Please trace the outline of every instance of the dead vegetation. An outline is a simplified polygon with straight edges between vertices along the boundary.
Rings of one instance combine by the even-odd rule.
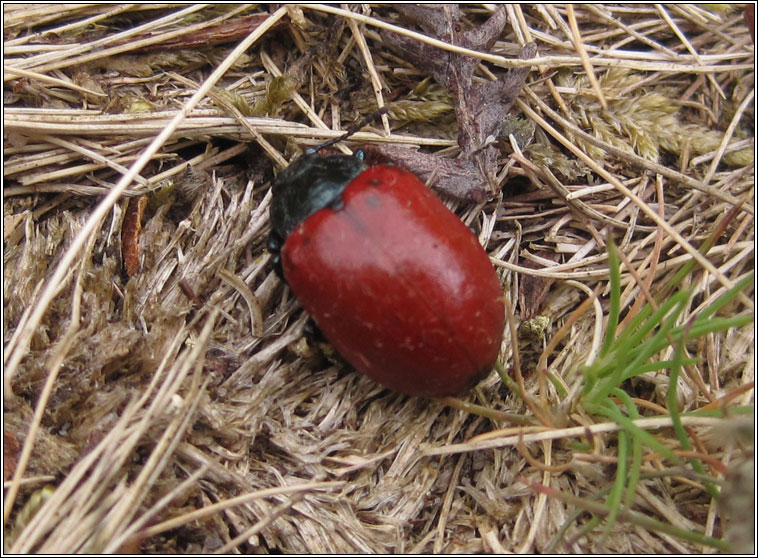
[[[620,385],[640,413],[634,423],[647,434],[628,507],[604,508],[624,450],[619,424],[591,411],[582,398],[585,365],[600,355],[611,309],[608,238],[619,245],[621,330],[652,299],[665,302],[674,279],[691,290],[676,325],[691,323],[754,269],[754,47],[741,11],[683,5],[534,5],[450,7],[418,16],[391,6],[299,6],[29,4],[4,6],[4,522],[6,551],[19,553],[112,552],[459,553],[504,552],[681,553],[751,549],[752,496],[752,425],[754,346],[753,324],[724,328],[658,351],[654,360],[676,359],[681,349],[686,362],[673,394],[667,370],[647,371]],[[497,268],[517,319],[503,339],[504,379],[494,373],[459,400],[434,401],[402,396],[329,362],[303,342],[304,313],[274,273],[266,247],[270,178],[302,149],[334,137],[382,105],[388,110],[379,124],[352,137],[348,146],[368,144],[419,173],[454,159],[472,162],[459,184],[475,182],[484,195],[441,187],[433,171],[427,177],[464,221],[475,227]],[[470,92],[492,91],[512,70],[527,80],[511,107],[493,118]],[[715,319],[753,313],[752,282],[721,307]],[[694,447],[686,449],[676,435],[671,400],[683,411],[714,411],[679,418]],[[470,83],[438,74],[448,66],[472,72]],[[495,127],[494,132],[465,127],[462,116]],[[690,462],[674,463],[670,455],[705,463],[702,473]],[[493,17],[503,21],[489,41]],[[519,57],[532,42],[537,54]]]

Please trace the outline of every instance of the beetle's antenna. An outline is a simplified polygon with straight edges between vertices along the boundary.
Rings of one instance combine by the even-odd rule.
[[[316,147],[307,151],[315,153],[323,149],[345,140],[359,131],[365,126],[373,122],[389,111],[389,107],[385,105],[367,116],[355,125],[350,127],[343,135],[332,139]]]

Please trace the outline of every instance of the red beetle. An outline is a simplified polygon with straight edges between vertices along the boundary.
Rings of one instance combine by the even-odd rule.
[[[322,156],[312,149],[280,173],[274,181],[270,213],[272,224],[270,247],[279,257],[283,274],[292,291],[332,345],[356,369],[389,388],[411,395],[440,396],[460,393],[490,371],[499,353],[505,318],[501,287],[492,265],[473,233],[413,174],[396,166],[384,165],[368,167],[360,150],[354,156],[338,155]]]

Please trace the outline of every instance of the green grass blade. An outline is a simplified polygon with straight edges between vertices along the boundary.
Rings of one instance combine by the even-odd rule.
[[[681,460],[672,450],[660,442],[651,434],[635,425],[634,422],[620,412],[618,408],[613,405],[604,405],[590,409],[591,411],[604,416],[616,422],[625,430],[634,436],[638,436],[643,444],[648,447],[657,452],[675,464],[680,464]]]
[[[626,480],[627,475],[629,435],[627,432],[621,431],[618,437],[618,449],[616,477],[606,503],[609,511],[602,534],[603,541],[609,536],[612,528],[621,510],[621,502],[625,492]]]
[[[610,351],[613,344],[614,343],[619,320],[621,287],[620,286],[620,265],[616,246],[612,237],[609,237],[608,244],[608,253],[610,277],[610,302],[604,342],[599,353],[599,358],[605,356]]]
[[[624,505],[625,509],[630,509],[640,478],[642,462],[642,443],[639,437],[631,436],[632,450],[628,480],[624,497]],[[617,397],[623,402],[632,421],[636,420],[640,417],[636,406],[629,395],[621,389],[616,389],[611,394]]]
[[[752,270],[747,276],[740,280],[730,289],[720,296],[698,315],[698,320],[706,320],[719,311],[721,308],[732,300],[746,287],[753,284],[755,274]]]

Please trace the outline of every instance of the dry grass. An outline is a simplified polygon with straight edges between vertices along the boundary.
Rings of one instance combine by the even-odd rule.
[[[501,360],[525,375],[516,395],[494,373],[459,400],[434,401],[402,396],[324,360],[303,343],[304,313],[273,271],[266,247],[270,177],[301,149],[333,137],[379,105],[390,107],[381,125],[353,136],[351,144],[393,142],[456,156],[454,104],[446,92],[382,46],[380,29],[400,31],[450,51],[461,49],[403,28],[392,7],[288,6],[268,13],[232,6],[58,4],[4,6],[4,445],[6,549],[12,552],[468,552],[705,553],[712,548],[619,514],[616,521],[584,533],[593,504],[604,500],[617,468],[618,424],[588,413],[581,403],[582,366],[597,356],[608,314],[608,234],[614,234],[622,254],[621,317],[627,321],[690,260],[697,264],[684,280],[692,289],[682,324],[704,309],[754,268],[754,49],[740,12],[687,6],[508,6],[509,25],[490,53],[471,53],[482,61],[476,79],[488,79],[518,65],[533,68],[513,113],[533,124],[518,140],[504,141],[499,176],[504,193],[476,207],[449,201],[464,221],[477,225],[522,327],[506,330]],[[749,549],[753,537],[738,522],[755,503],[738,499],[753,476],[744,458],[753,423],[728,412],[726,417],[682,416],[682,421],[715,484],[728,478],[721,507],[708,491],[708,481],[647,447],[631,510],[669,525]],[[754,339],[752,324],[705,335],[685,347],[698,361],[686,367],[675,393],[681,411],[753,405]],[[673,451],[682,452],[666,412],[668,377],[651,371],[624,385],[643,416],[636,423]],[[122,228],[130,199],[147,195],[147,207],[139,236],[139,270],[128,278],[122,267]],[[723,311],[731,315],[753,311],[754,289],[746,289]],[[465,5],[467,25],[481,24],[491,8]],[[518,60],[520,47],[531,40],[539,46],[536,60]],[[553,280],[544,300],[528,276]],[[698,250],[709,237],[715,241],[707,254]]]

